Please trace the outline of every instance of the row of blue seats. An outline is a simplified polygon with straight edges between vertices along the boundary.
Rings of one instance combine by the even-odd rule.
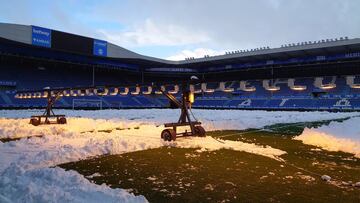
[[[281,99],[241,99],[229,100],[225,99],[211,100],[198,100],[194,103],[194,107],[211,108],[256,108],[279,109],[360,109],[360,99],[349,99],[345,98],[339,99],[302,99],[286,98]]]
[[[193,105],[194,107],[205,108],[258,108],[281,109],[360,109],[360,98],[305,98],[307,97],[301,98],[286,97],[280,98],[271,98],[261,97],[257,98],[225,97],[198,97]],[[70,108],[74,107],[77,108],[92,107],[113,108],[140,108],[165,107],[169,105],[169,101],[165,97],[161,96],[112,96],[101,97],[95,96],[87,96],[83,97],[64,97],[56,103],[56,107]],[[10,103],[0,98],[0,107],[23,107],[27,108],[34,107],[43,107],[47,104],[45,99],[16,99],[9,94]]]

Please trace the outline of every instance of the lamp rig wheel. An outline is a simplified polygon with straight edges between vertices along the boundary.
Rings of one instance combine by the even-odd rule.
[[[183,123],[166,123],[165,126],[168,129],[164,129],[161,134],[161,138],[165,141],[175,141],[177,137],[196,136],[200,137],[204,137],[206,136],[206,132],[204,128],[201,126],[201,122],[187,122]],[[189,131],[181,132],[177,132],[177,127],[184,126],[190,126],[192,125],[193,127],[193,131],[187,132]]]
[[[64,117],[61,117],[57,118],[57,123],[60,124],[66,124],[67,122],[66,118]]]
[[[161,138],[165,141],[175,141],[176,139],[176,134],[175,130],[171,129],[164,129],[161,134]]]
[[[204,128],[202,126],[198,125],[199,126],[195,126],[194,132],[195,130],[195,136],[204,137],[206,136],[206,132]]]
[[[35,126],[41,125],[39,124],[41,123],[40,119],[35,118],[31,118],[30,120],[30,124],[34,125]]]

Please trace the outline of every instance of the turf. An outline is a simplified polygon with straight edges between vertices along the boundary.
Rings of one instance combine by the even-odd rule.
[[[280,157],[286,161],[281,162],[265,157],[249,153],[229,150],[221,150],[210,152],[198,152],[197,149],[161,148],[118,155],[107,155],[77,162],[60,165],[61,167],[78,171],[92,181],[98,184],[106,184],[114,188],[124,188],[134,193],[143,195],[151,202],[360,202],[360,189],[343,183],[350,181],[360,181],[360,160],[350,154],[338,152],[331,152],[307,145],[291,138],[301,133],[305,126],[320,126],[328,123],[328,120],[323,122],[286,124],[267,126],[262,129],[250,129],[243,131],[220,131],[208,132],[207,136],[217,137],[222,139],[235,140],[269,146],[283,150],[288,153]],[[331,182],[325,182],[319,177],[325,173],[333,178]],[[100,176],[91,176],[96,172]]]

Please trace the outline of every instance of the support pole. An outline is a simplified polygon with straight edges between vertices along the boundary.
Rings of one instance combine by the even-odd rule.
[[[93,65],[92,72],[92,86],[95,86],[95,68]]]

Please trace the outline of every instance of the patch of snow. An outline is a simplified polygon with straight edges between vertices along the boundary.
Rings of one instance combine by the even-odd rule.
[[[147,180],[154,181],[158,179],[154,176],[149,176],[151,177],[147,177]]]
[[[328,126],[324,126],[317,128],[305,128],[302,134],[293,139],[300,140],[305,144],[317,146],[330,151],[341,151],[351,153],[356,157],[360,158],[360,129],[358,126],[360,122],[360,117],[354,117],[349,119],[342,122],[331,122]]]
[[[195,158],[201,156],[198,154],[194,154],[186,153],[185,156],[187,158]]]
[[[189,187],[191,186],[191,183],[185,183],[184,186]]]
[[[225,184],[228,184],[235,187],[237,185],[235,183],[231,182],[225,182]]]
[[[322,151],[322,149],[318,148],[313,148],[309,150],[313,151]]]
[[[259,128],[269,125],[281,123],[307,122],[343,118],[358,115],[360,114],[356,112],[337,113],[323,112],[302,112],[264,111],[221,110],[212,110],[192,109],[194,115],[203,123],[204,127],[207,131],[214,130],[241,130],[249,128]],[[119,126],[116,123],[122,123],[127,124],[123,127],[129,126],[133,122],[149,124],[161,125],[170,121],[177,121],[181,111],[177,109],[130,109],[128,110],[109,110],[87,111],[79,110],[75,111],[71,110],[55,110],[55,113],[59,114],[63,114],[70,118],[84,118],[89,119],[85,124],[83,119],[80,121],[82,125],[77,125],[76,128],[87,130],[92,129],[102,129],[115,127],[113,122],[114,120],[115,126]],[[0,110],[0,118],[11,118],[16,119],[23,118],[28,121],[31,115],[38,114],[43,114],[42,110]],[[76,119],[75,120],[71,122],[76,122]]]
[[[1,173],[0,178],[0,202],[79,202],[95,202],[147,202],[144,196],[135,196],[122,189],[112,189],[105,185],[96,185],[90,182],[75,171],[66,171],[63,169],[58,167],[52,168],[44,168],[32,170],[26,170],[18,165],[13,164]]]
[[[86,178],[90,178],[90,179],[95,177],[99,177],[103,176],[99,173],[94,173],[94,174],[86,176]]]
[[[277,149],[273,148],[269,146],[264,147],[251,143],[246,143],[238,141],[224,140],[219,140],[209,136],[207,137],[193,137],[178,139],[176,142],[164,143],[173,146],[183,148],[200,148],[202,152],[205,151],[211,151],[223,149],[228,149],[236,151],[242,151],[246,152],[260,155],[279,160],[282,160],[278,157],[286,153],[287,152]]]
[[[261,176],[260,179],[260,180],[264,179],[268,177],[267,175],[263,175],[265,176]]]
[[[327,175],[323,175],[322,174],[321,179],[325,181],[330,181],[331,179],[331,177]]]
[[[299,177],[304,180],[308,181],[309,182],[315,181],[315,178],[309,175],[296,175]]]
[[[211,184],[207,184],[204,188],[206,190],[208,190],[213,191],[214,189],[214,188]]]

